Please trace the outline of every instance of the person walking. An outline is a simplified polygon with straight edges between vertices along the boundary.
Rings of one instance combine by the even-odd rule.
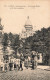
[[[34,69],[34,63],[35,65],[34,60],[35,56],[36,55],[32,54],[32,69]]]
[[[12,69],[13,65],[14,64],[10,62],[9,64],[10,72]]]
[[[20,60],[20,66],[21,72],[23,69],[22,64],[22,60]]]
[[[34,59],[32,59],[32,69],[34,69]]]
[[[17,63],[14,63],[14,67],[15,71],[17,67],[16,64]]]

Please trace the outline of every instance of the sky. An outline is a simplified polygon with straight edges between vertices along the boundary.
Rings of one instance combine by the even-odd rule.
[[[18,1],[7,1],[3,2],[5,1],[0,1],[0,18],[2,18],[2,25],[4,25],[4,27],[3,31],[9,33],[10,32],[19,34],[20,33],[21,33],[24,28],[24,26],[28,16],[29,16],[29,18],[33,26],[33,31],[39,30],[44,27],[47,28],[50,26],[50,8],[49,10],[50,6],[50,1],[44,1],[46,0],[42,1],[29,1],[31,2],[27,1],[29,2],[23,1],[19,2],[21,1],[16,2]]]

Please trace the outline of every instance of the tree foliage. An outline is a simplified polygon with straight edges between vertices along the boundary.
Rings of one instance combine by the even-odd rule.
[[[17,53],[17,49],[19,48],[20,44],[19,36],[20,35],[16,34],[9,33],[9,39],[11,48],[14,50],[15,54]]]
[[[28,41],[31,47],[31,51],[32,50],[43,53],[48,53],[49,55],[50,49],[50,27],[48,28],[42,28],[40,32],[38,29],[38,32],[37,30],[33,36],[26,39],[26,44]]]
[[[6,33],[4,33],[2,41],[3,48],[3,52],[5,52],[7,48],[8,44],[8,34]]]

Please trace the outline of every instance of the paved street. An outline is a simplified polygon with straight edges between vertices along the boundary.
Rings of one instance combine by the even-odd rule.
[[[37,68],[40,69],[46,70],[50,70],[50,67],[48,66],[42,65],[38,65]]]
[[[50,80],[50,71],[45,70],[41,69],[38,69],[32,70],[29,68],[30,69],[25,69],[22,71],[14,71],[16,70],[12,71],[9,71],[5,73],[0,73],[0,80]]]

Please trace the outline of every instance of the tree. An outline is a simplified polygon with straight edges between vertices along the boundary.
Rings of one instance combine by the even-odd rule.
[[[17,35],[14,35],[13,40],[12,46],[11,44],[13,50],[15,51],[15,56],[17,53],[17,49],[19,48],[20,44],[19,35],[15,34]]]
[[[46,57],[49,55],[50,57],[50,27],[46,28],[42,28],[40,32],[39,30],[37,31],[36,32],[31,38],[31,40],[29,36],[26,40],[26,42],[28,42],[29,43],[31,47],[30,46],[31,50],[41,53],[44,53],[42,54],[47,56]],[[49,58],[45,58],[47,59]],[[48,62],[47,61],[47,63],[48,63]]]
[[[14,34],[12,34],[11,31],[8,35],[10,43],[10,46],[14,45],[13,44],[14,38]]]
[[[8,34],[6,33],[4,33],[2,41],[3,48],[3,52],[5,52],[8,45]]]

